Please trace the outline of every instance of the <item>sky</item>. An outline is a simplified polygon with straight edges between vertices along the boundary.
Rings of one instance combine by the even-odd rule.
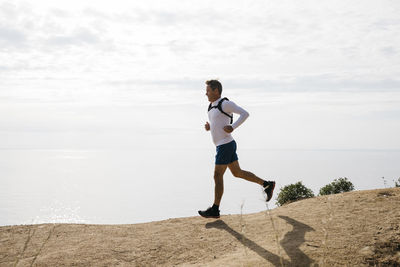
[[[311,0],[203,1],[185,0],[149,1],[44,1],[0,0],[0,156],[1,188],[10,194],[2,196],[7,215],[19,209],[23,215],[29,209],[34,217],[35,210],[50,202],[43,191],[63,184],[67,191],[54,197],[75,211],[79,205],[70,205],[72,192],[79,192],[84,206],[90,193],[97,194],[99,200],[112,186],[119,187],[110,193],[129,209],[132,193],[123,183],[130,183],[140,191],[171,179],[182,184],[180,198],[193,202],[180,216],[189,216],[195,206],[205,202],[204,192],[212,190],[212,171],[215,148],[208,133],[204,131],[208,105],[205,93],[205,80],[219,79],[223,86],[223,94],[250,113],[249,119],[232,133],[237,142],[240,161],[254,172],[278,177],[281,186],[301,177],[315,189],[339,175],[355,177],[358,188],[373,188],[382,183],[381,176],[387,175],[390,182],[398,173],[398,154],[400,147],[400,2],[396,0],[330,1]],[[20,206],[12,196],[25,195],[17,190],[23,182],[26,193],[34,190],[39,200],[36,207]],[[240,202],[242,198],[227,192],[226,199]],[[201,189],[191,200],[192,184]],[[237,193],[248,185],[234,182]],[[253,188],[249,185],[244,198],[253,193]],[[332,151],[326,155],[306,151]],[[165,213],[172,202],[164,202]],[[99,205],[94,199],[91,208]],[[111,214],[114,203],[109,202]]]

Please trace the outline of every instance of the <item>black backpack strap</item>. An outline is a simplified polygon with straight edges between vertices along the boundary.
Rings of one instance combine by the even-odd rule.
[[[230,115],[222,110],[222,102],[226,100],[229,101],[229,99],[225,97],[223,98],[218,102],[217,106],[212,106],[212,103],[209,104],[208,111],[208,113],[211,109],[216,108],[222,113],[229,117],[231,120],[230,124],[234,123],[233,122],[233,115]]]
[[[230,115],[222,110],[222,102],[226,100],[229,101],[229,99],[225,97],[219,101],[217,107],[220,111],[221,112],[230,118],[231,120],[230,124],[234,123],[233,122],[233,115]]]

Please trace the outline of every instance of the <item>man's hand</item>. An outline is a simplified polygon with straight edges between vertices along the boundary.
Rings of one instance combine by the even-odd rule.
[[[230,133],[234,130],[232,126],[228,125],[229,126],[224,126],[224,128],[223,128],[225,132]]]
[[[205,126],[205,130],[208,131],[210,130],[210,126],[209,122],[206,122]]]

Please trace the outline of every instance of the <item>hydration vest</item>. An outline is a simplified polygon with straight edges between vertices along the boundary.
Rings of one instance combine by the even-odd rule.
[[[234,123],[233,122],[233,115],[230,115],[222,110],[222,102],[225,100],[229,101],[229,99],[225,97],[223,98],[218,102],[217,106],[212,106],[212,103],[209,104],[208,111],[208,113],[211,109],[216,108],[222,113],[229,117],[231,120],[230,119],[230,124]]]

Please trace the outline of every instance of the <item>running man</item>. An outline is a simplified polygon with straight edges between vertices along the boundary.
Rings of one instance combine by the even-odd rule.
[[[216,151],[214,177],[215,186],[214,195],[214,201],[213,206],[203,211],[197,211],[201,216],[207,218],[220,218],[220,212],[219,207],[224,188],[223,181],[223,175],[228,167],[234,176],[242,179],[262,185],[267,196],[266,202],[272,198],[275,185],[275,181],[266,181],[258,177],[252,173],[241,169],[239,165],[238,158],[236,152],[236,143],[231,134],[237,128],[248,118],[249,113],[245,110],[226,98],[221,98],[222,90],[222,84],[217,80],[207,80],[206,95],[210,104],[208,110],[208,114],[209,122],[205,122],[205,131],[211,131],[213,141],[216,146]],[[232,124],[233,120],[233,113],[240,114],[239,118]]]

